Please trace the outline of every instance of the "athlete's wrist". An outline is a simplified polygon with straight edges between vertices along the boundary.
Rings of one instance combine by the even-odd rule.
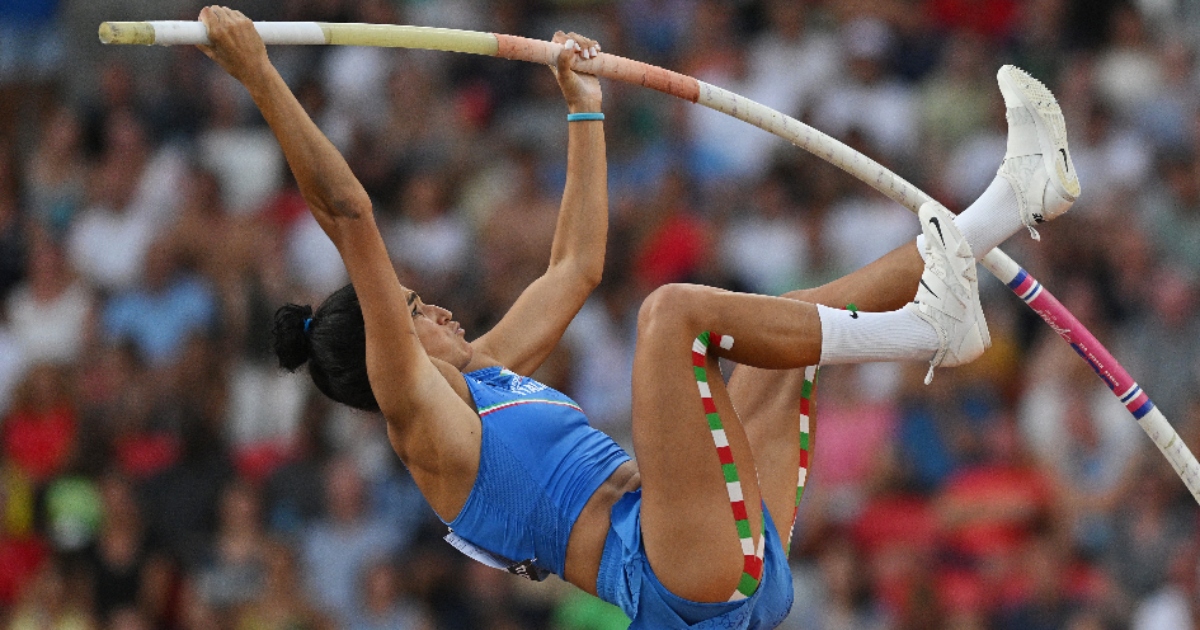
[[[568,106],[569,113],[597,113],[602,112],[602,106],[600,101],[584,101],[586,102],[574,103],[569,103]]]

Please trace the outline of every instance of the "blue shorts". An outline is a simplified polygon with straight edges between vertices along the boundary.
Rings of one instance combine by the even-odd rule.
[[[640,525],[641,490],[626,493],[612,508],[612,522],[601,561],[597,581],[597,590],[600,598],[620,607],[632,620],[631,629],[745,629],[774,628],[782,623],[791,608],[794,596],[791,573],[772,519],[763,505],[765,528],[765,547],[763,579],[755,593],[749,598],[735,602],[701,603],[689,601],[670,593],[655,576],[644,550]]]

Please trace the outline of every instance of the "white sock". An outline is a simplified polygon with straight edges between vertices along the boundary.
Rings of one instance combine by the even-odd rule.
[[[933,327],[912,311],[905,309],[881,313],[854,312],[817,305],[822,331],[822,347],[820,361],[821,365],[906,360],[929,361],[939,348],[939,339]]]
[[[955,224],[966,239],[975,258],[979,261],[990,251],[1024,228],[1020,218],[1017,198],[1008,181],[998,175],[979,198],[955,218]],[[923,259],[925,257],[924,242],[924,234],[917,236],[917,247]]]

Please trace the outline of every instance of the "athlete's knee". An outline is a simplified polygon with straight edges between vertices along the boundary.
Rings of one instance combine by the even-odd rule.
[[[642,303],[638,316],[638,329],[643,332],[664,327],[677,328],[693,335],[703,331],[696,330],[701,324],[702,305],[705,293],[713,289],[699,285],[683,284],[668,284],[655,289]]]

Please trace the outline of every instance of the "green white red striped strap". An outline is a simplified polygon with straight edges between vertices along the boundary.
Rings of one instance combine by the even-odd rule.
[[[812,445],[811,426],[815,419],[815,411],[813,407],[813,401],[815,397],[818,366],[807,366],[805,370],[805,375],[801,393],[799,439],[800,443],[799,456],[799,470],[795,506],[785,548],[790,548],[791,540],[798,514],[798,510],[804,491],[807,479]]]
[[[729,601],[738,601],[749,597],[755,593],[762,578],[765,547],[765,535],[761,535],[758,545],[754,544],[741,484],[728,441],[710,390],[706,368],[706,357],[710,343],[715,343],[720,347],[727,350],[733,347],[733,338],[729,336],[713,335],[705,331],[692,344],[693,367],[707,422],[717,449],[744,557],[743,575]]]

